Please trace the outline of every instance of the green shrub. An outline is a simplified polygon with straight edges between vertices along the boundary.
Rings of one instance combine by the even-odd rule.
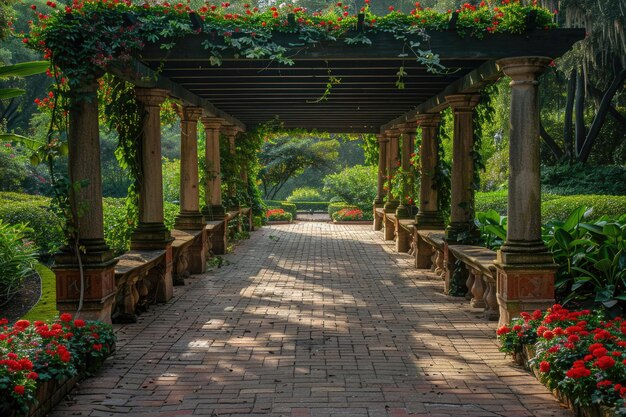
[[[617,218],[626,213],[626,196],[590,195],[574,195],[572,196],[563,196],[548,201],[544,201],[541,206],[542,218],[544,222],[552,220],[562,220],[567,218],[573,210],[580,206],[584,206],[593,210],[586,218],[587,221],[593,221],[598,219],[603,216],[607,216],[611,218]]]
[[[292,202],[312,202],[324,200],[321,194],[317,189],[310,187],[300,187],[302,188],[297,188],[292,191],[291,195],[286,198],[287,201]]]
[[[9,300],[22,288],[23,281],[26,277],[34,272],[34,268],[37,263],[37,249],[33,243],[26,238],[26,234],[29,229],[23,224],[11,225],[0,220],[0,305]]]
[[[29,229],[25,233],[26,238],[33,241],[37,249],[42,256],[46,256],[55,253],[61,246],[64,242],[65,238],[61,228],[61,221],[57,215],[50,209],[50,199],[46,197],[23,194],[0,192],[0,220],[9,224],[16,225],[21,223],[27,225]]]
[[[351,207],[354,208],[358,208],[353,205],[342,201],[341,202],[337,202],[329,203],[328,208],[328,214],[332,219],[334,214],[342,209]]]
[[[293,218],[292,214],[288,212],[281,208],[269,208],[266,212],[266,217],[267,221],[286,221],[290,222],[294,219]]]
[[[541,178],[542,188],[545,192],[563,195],[579,195],[587,193],[591,190],[597,195],[617,195],[622,196],[626,195],[626,166],[614,165],[592,166],[580,164],[574,164],[572,165],[561,165],[550,167],[542,167]]]
[[[477,192],[475,195],[475,212],[486,212],[490,210],[494,210],[501,215],[507,215],[508,197],[508,190],[498,190],[500,191],[486,192]],[[541,198],[543,202],[550,201],[560,197],[557,195],[546,193],[542,193]]]
[[[324,179],[324,192],[333,197],[339,197],[345,202],[358,207],[365,213],[369,212],[372,206],[373,201],[376,196],[377,186],[377,167],[371,166],[356,165],[352,167],[346,168],[338,173],[327,175]]]

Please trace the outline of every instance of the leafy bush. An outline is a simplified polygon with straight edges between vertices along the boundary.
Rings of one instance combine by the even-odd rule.
[[[54,253],[61,247],[65,240],[61,227],[61,221],[57,215],[50,209],[50,199],[46,197],[12,193],[0,192],[0,220],[6,223],[14,225],[21,224],[25,224],[29,227],[25,232],[25,237],[34,242],[35,246],[41,255],[46,256]]]
[[[10,300],[22,287],[23,282],[26,277],[34,272],[34,267],[37,263],[37,252],[36,248],[32,242],[27,240],[25,236],[28,229],[24,224],[10,225],[0,220],[0,305]]]
[[[333,221],[358,221],[363,220],[363,212],[358,208],[352,208],[348,207],[340,210],[334,213],[332,217]]]
[[[483,245],[488,248],[494,250],[499,249],[506,239],[506,234],[507,216],[502,216],[494,210],[489,210],[485,212],[477,212],[475,222],[479,229]]]
[[[508,199],[508,190],[498,190],[500,191],[486,192],[477,192],[475,195],[475,212],[485,212],[489,210],[494,210],[501,215],[507,215]],[[543,203],[559,198],[561,196],[542,192],[541,199]]]
[[[542,220],[545,221],[566,219],[573,210],[580,206],[584,206],[593,210],[586,218],[587,221],[596,220],[603,216],[607,216],[613,218],[617,218],[626,213],[626,196],[592,195],[573,195],[559,197],[542,203]]]
[[[557,304],[545,312],[537,310],[531,314],[522,311],[519,318],[514,318],[509,326],[502,326],[497,332],[502,351],[512,354],[521,353],[525,345],[533,346],[536,353],[529,361],[529,365],[536,370],[540,381],[552,389],[558,388],[577,404],[584,406],[599,404],[612,409],[611,415],[624,417],[626,404],[626,321],[620,318],[611,320],[605,319],[602,314],[593,313],[589,310],[570,311]]]
[[[339,211],[345,208],[359,208],[345,202],[341,201],[342,202],[337,202],[329,203],[328,208],[328,213],[331,219],[332,219],[334,214]]]
[[[355,165],[355,166],[346,168],[338,173],[327,175],[324,179],[324,192],[333,197],[340,197],[344,202],[358,207],[365,213],[369,211],[376,196],[377,186],[377,167],[372,166]]]
[[[286,221],[291,222],[293,218],[291,213],[286,212],[284,209],[278,208],[271,208],[267,210],[266,215],[266,219],[269,221]]]
[[[545,192],[563,195],[571,195],[584,194],[593,189],[594,194],[603,195],[613,195],[626,196],[626,166],[614,165],[591,166],[580,164],[574,164],[572,165],[561,165],[550,167],[542,167],[541,178],[542,187]]]
[[[309,187],[300,187],[302,188],[297,188],[292,191],[291,195],[286,198],[287,201],[292,202],[312,202],[324,200],[321,194],[317,189]]]

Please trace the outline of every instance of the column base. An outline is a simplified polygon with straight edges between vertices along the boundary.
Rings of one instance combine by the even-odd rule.
[[[165,249],[174,240],[171,235],[170,231],[165,227],[163,223],[139,223],[138,227],[135,230],[131,238],[131,250],[154,250]]]
[[[444,229],[444,222],[441,213],[436,211],[432,212],[426,211],[419,211],[415,217],[416,229],[431,229],[435,230],[440,229]]]
[[[396,209],[395,213],[397,218],[400,219],[408,219],[412,217],[411,214],[411,206],[399,205]]]
[[[375,207],[382,208],[384,205],[384,199],[381,197],[376,197],[373,202],[373,206]]]
[[[111,261],[108,265],[101,267],[84,266],[83,271],[83,305],[79,314],[79,318],[90,320],[98,320],[111,324],[111,315],[116,293],[115,273],[114,268],[116,261]],[[81,291],[81,278],[78,266],[56,265],[52,267],[56,277],[56,305],[59,312],[66,312],[76,315],[80,301]]]
[[[451,244],[464,244],[466,245],[476,243],[480,238],[480,232],[473,222],[454,222],[449,224],[445,231],[445,240]]]
[[[537,264],[531,265],[506,265],[496,261],[497,275],[497,297],[500,314],[499,325],[509,324],[512,318],[517,317],[523,311],[531,312],[538,309],[542,310],[553,305],[555,301],[554,296],[554,280],[557,266],[553,264],[541,265]]]
[[[104,239],[82,239],[78,242],[81,249],[81,263],[90,267],[103,267],[109,265],[114,258],[113,251],[109,248]],[[65,265],[71,268],[74,267],[78,267],[78,261],[73,248],[73,243],[71,243],[62,247],[59,252],[54,255],[55,265],[61,266]]]
[[[399,205],[399,201],[395,201],[393,200],[385,203],[383,207],[386,212],[390,212],[390,213],[395,211]]]
[[[226,214],[224,206],[220,205],[211,205],[202,207],[201,213],[205,218],[205,220],[209,220],[213,221],[217,220],[221,220],[225,218]]]
[[[497,262],[498,262],[504,265],[532,265],[536,264],[543,265],[547,265],[554,264],[553,256],[549,251],[542,240],[530,241],[515,241],[507,240],[497,252]]]
[[[203,215],[199,212],[182,212],[175,218],[175,228],[179,230],[201,230],[205,224],[205,220]]]

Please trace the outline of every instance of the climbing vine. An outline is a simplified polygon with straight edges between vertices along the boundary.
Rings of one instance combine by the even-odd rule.
[[[451,125],[453,124],[450,107],[442,112],[442,118],[439,127],[438,135],[439,141],[437,149],[438,154],[436,170],[433,180],[433,187],[438,190],[438,209],[442,216],[446,225],[450,217],[451,195],[451,167],[450,163],[446,158],[445,149],[442,145],[443,141],[451,141],[449,134],[452,130]]]

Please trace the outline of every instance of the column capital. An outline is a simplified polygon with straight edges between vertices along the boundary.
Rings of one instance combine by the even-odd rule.
[[[547,68],[552,61],[552,59],[548,57],[528,56],[526,57],[520,57],[506,58],[496,61],[497,66],[503,71],[505,75],[509,76],[514,81],[510,84],[514,86],[516,81],[535,81],[538,75],[542,74]]]
[[[400,133],[405,134],[411,134],[416,135],[417,123],[414,121],[408,121],[405,123],[397,126],[396,129],[398,129]]]
[[[380,143],[387,142],[388,140],[388,139],[386,135],[387,134],[381,133],[380,134],[376,134],[377,140]]]
[[[177,112],[182,121],[197,122],[202,116],[204,110],[200,107],[192,106],[188,106],[182,105],[184,106],[177,106]]]
[[[398,127],[394,127],[389,129],[385,132],[385,135],[389,138],[397,138],[399,137],[401,133],[399,128]]]
[[[151,107],[157,107],[161,105],[169,95],[169,91],[164,89],[150,88],[139,88],[135,87],[135,93],[136,99],[146,106]]]
[[[233,137],[235,136],[243,130],[237,126],[229,125],[227,125],[222,127],[224,134]]]
[[[203,125],[205,129],[209,130],[210,129],[220,129],[224,122],[225,122],[224,119],[212,117],[201,117],[200,120]]]
[[[419,127],[438,127],[441,120],[441,117],[439,113],[434,113],[430,114],[426,113],[427,114],[420,114],[416,116],[415,120]]]
[[[454,111],[471,112],[476,107],[479,102],[480,98],[480,94],[458,94],[454,95],[445,96],[445,98],[448,103]]]

